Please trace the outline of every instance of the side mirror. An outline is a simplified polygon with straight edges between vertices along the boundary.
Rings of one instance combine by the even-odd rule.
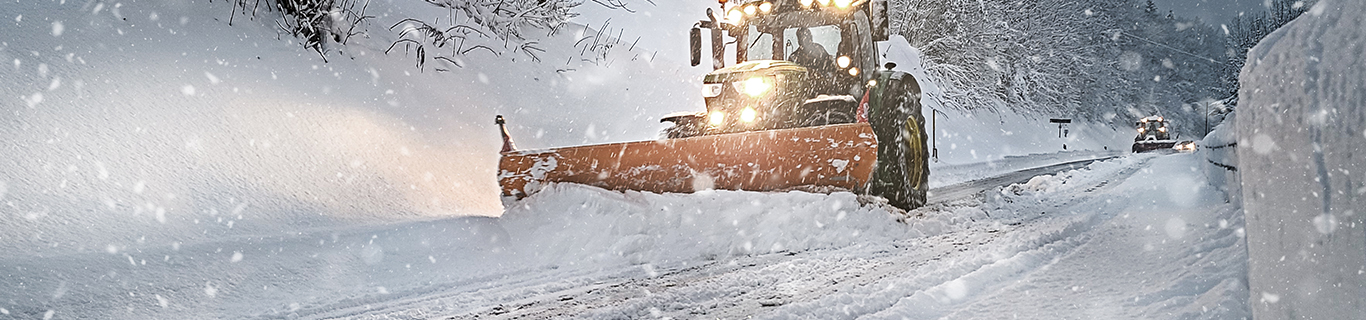
[[[871,21],[870,29],[874,41],[887,41],[890,37],[890,31],[888,9],[888,0],[872,0],[869,4],[869,13]]]
[[[697,66],[700,64],[701,54],[701,32],[700,28],[694,28],[690,29],[690,48],[691,66]]]

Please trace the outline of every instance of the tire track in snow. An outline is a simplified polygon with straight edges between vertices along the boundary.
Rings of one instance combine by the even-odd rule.
[[[924,238],[909,239],[891,244],[864,244],[857,247],[740,257],[682,269],[660,272],[652,277],[631,276],[640,273],[624,270],[583,276],[579,281],[589,285],[549,287],[533,284],[543,276],[524,275],[514,282],[499,281],[497,286],[484,286],[480,289],[416,294],[399,302],[393,300],[321,314],[327,317],[381,318],[406,317],[454,319],[621,318],[661,317],[696,318],[734,318],[793,315],[810,316],[812,310],[823,310],[822,305],[845,306],[836,313],[815,314],[817,318],[851,318],[893,309],[902,297],[943,295],[964,281],[1026,275],[1048,264],[1086,240],[1085,231],[1103,221],[1095,214],[1065,223],[1056,230],[1028,230],[1042,228],[1030,224],[1039,217],[1028,217],[1014,224],[972,228]],[[1086,194],[1111,188],[1146,163],[1145,159],[1101,180],[1094,180],[1054,198],[1065,198],[1065,206],[1071,206]],[[958,197],[981,197],[1004,178],[998,177],[991,181],[956,185]],[[1074,163],[1033,169],[1012,174],[1004,181],[1021,182],[1041,173],[1051,173],[1083,166]],[[516,297],[493,305],[496,298],[483,299],[484,306],[461,310],[447,309],[440,304],[481,305],[465,295]],[[829,296],[847,296],[850,291],[865,297],[862,301],[827,301]],[[997,241],[1004,237],[1017,238],[1026,236],[1035,238],[1022,241]],[[964,261],[975,261],[969,265],[944,265]],[[982,251],[994,245],[995,251],[1009,254]],[[594,276],[607,281],[591,281]],[[545,289],[541,293],[527,287]]]
[[[1055,263],[1057,259],[1091,240],[1090,231],[1109,219],[1110,215],[1096,213],[1077,215],[1075,212],[1057,217],[1026,214],[1023,219],[1003,229],[1000,236],[990,237],[973,251],[956,253],[946,261],[954,262],[971,261],[965,264],[931,266],[927,272],[910,269],[887,283],[878,284],[882,289],[859,291],[867,300],[858,301],[855,310],[832,313],[828,309],[843,305],[846,309],[853,301],[814,301],[807,309],[777,317],[816,318],[854,318],[864,314],[870,318],[902,319],[905,315],[916,315],[908,318],[939,318],[986,292],[1005,286],[1010,279],[1017,279]],[[1090,196],[1104,193],[1146,166],[1151,157],[1145,157],[1132,164],[1119,168],[1113,173],[1049,196],[1051,201],[1029,208],[1030,212],[1042,210],[1055,212],[1098,200]],[[974,228],[955,232],[959,238],[975,234],[991,233],[990,229]],[[1115,212],[1124,207],[1123,203],[1110,203],[1106,212]],[[1046,223],[1059,220],[1071,220],[1061,223]]]
[[[930,241],[909,245],[905,252],[878,257],[852,265],[831,265],[829,270],[817,268],[788,278],[760,284],[760,287],[775,288],[796,282],[812,282],[809,277],[830,282],[804,286],[805,290],[793,293],[773,294],[771,290],[755,290],[725,297],[726,301],[715,303],[710,309],[679,316],[734,318],[768,314],[772,307],[780,307],[785,304],[819,300],[834,293],[881,288],[910,288],[926,286],[907,286],[890,283],[905,278],[922,278],[926,275],[941,274],[938,278],[955,277],[942,271],[944,266],[935,265],[940,261],[958,261],[952,257],[970,253],[971,247],[995,242],[1004,233],[993,230],[974,229],[936,237]],[[1086,231],[1103,222],[1098,215],[1090,215],[1066,225],[1062,230],[1047,232],[1024,248],[1012,248],[1016,256],[994,265],[1016,267],[1015,273],[1022,275],[1053,262],[1057,256],[1062,255],[1088,240],[1084,235]],[[1004,181],[1022,182],[1038,174],[1078,168],[1092,161],[1068,163],[1032,169],[994,178],[989,181],[957,185],[958,198],[981,195],[983,191]],[[1137,171],[1147,160],[1120,169],[1108,179],[1089,182],[1086,186],[1075,188],[1065,204],[1069,206],[1086,199],[1078,199],[1082,195],[1111,188],[1118,184],[1109,182],[1121,180]],[[842,301],[841,315],[821,314],[814,317],[827,318],[865,314],[892,307],[896,301],[894,297],[878,307],[867,305],[850,309],[850,301]],[[640,309],[670,304],[677,297],[665,297],[636,302],[632,305],[618,306],[622,309]],[[756,267],[738,270],[727,275],[729,278],[764,277],[773,271]],[[1004,267],[993,268],[989,266],[973,271],[983,276],[999,276],[1013,272]],[[947,280],[937,285],[942,289],[953,287],[956,280]],[[868,296],[893,297],[898,296],[875,293]],[[665,312],[649,316],[673,315]],[[794,314],[796,318],[813,314]],[[838,275],[828,275],[823,272],[834,272]],[[724,283],[727,279],[716,279]]]

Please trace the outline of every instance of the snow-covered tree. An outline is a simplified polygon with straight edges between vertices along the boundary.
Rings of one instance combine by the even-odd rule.
[[[1230,94],[1236,93],[1239,87],[1238,78],[1239,72],[1245,64],[1247,53],[1251,49],[1267,35],[1298,17],[1305,12],[1318,1],[1312,0],[1274,0],[1268,11],[1236,16],[1230,20],[1228,24],[1222,26],[1227,34],[1226,38],[1227,48],[1225,55],[1227,70],[1223,73],[1222,82]]]
[[[1092,119],[1107,119],[1125,126],[1136,117],[1156,113],[1178,118],[1198,116],[1196,111],[1182,105],[1208,98],[1220,98],[1228,91],[1219,89],[1218,76],[1222,68],[1217,58],[1225,49],[1214,29],[1195,19],[1158,15],[1150,3],[1133,0],[1040,0],[1036,1],[978,0],[925,1],[917,0],[893,0],[893,29],[924,52],[926,71],[940,80],[945,91],[944,104],[965,109],[1005,107],[1043,116],[1065,116]],[[1195,127],[1194,120],[1175,124],[1189,131]]]

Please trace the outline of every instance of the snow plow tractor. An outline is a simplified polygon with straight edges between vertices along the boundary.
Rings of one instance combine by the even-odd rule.
[[[708,9],[707,18],[694,25],[690,34],[692,66],[701,64],[702,29],[709,29],[713,70],[702,79],[706,111],[678,113],[660,119],[674,124],[662,132],[659,140],[519,151],[512,147],[505,130],[499,177],[504,203],[527,197],[548,183],[571,182],[618,190],[686,193],[710,189],[773,191],[800,189],[826,192],[844,190],[881,197],[897,208],[908,210],[924,205],[928,186],[928,149],[918,81],[908,73],[893,71],[894,63],[879,64],[876,42],[888,40],[887,0],[777,0],[735,1],[719,0],[723,15]],[[726,67],[726,59],[736,63]]]
[[[1141,119],[1136,123],[1138,134],[1132,147],[1132,152],[1136,153],[1153,151],[1174,149],[1178,142],[1172,138],[1168,124],[1170,123],[1160,116],[1150,116]]]

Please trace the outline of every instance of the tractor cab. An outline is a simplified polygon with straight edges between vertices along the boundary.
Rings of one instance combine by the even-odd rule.
[[[751,0],[733,2],[728,6],[722,0],[724,15],[708,9],[708,20],[700,21],[691,31],[692,63],[694,67],[701,63],[702,29],[710,29],[713,71],[704,77],[702,93],[708,110],[704,113],[673,115],[661,120],[676,123],[664,133],[669,138],[761,130],[782,129],[854,122],[864,93],[876,83],[878,61],[875,42],[888,38],[886,23],[886,0]],[[869,16],[880,17],[881,24],[874,24]]]
[[[1134,140],[1137,141],[1171,140],[1168,127],[1168,123],[1163,117],[1157,116],[1150,116],[1140,119],[1136,124],[1138,135]]]

